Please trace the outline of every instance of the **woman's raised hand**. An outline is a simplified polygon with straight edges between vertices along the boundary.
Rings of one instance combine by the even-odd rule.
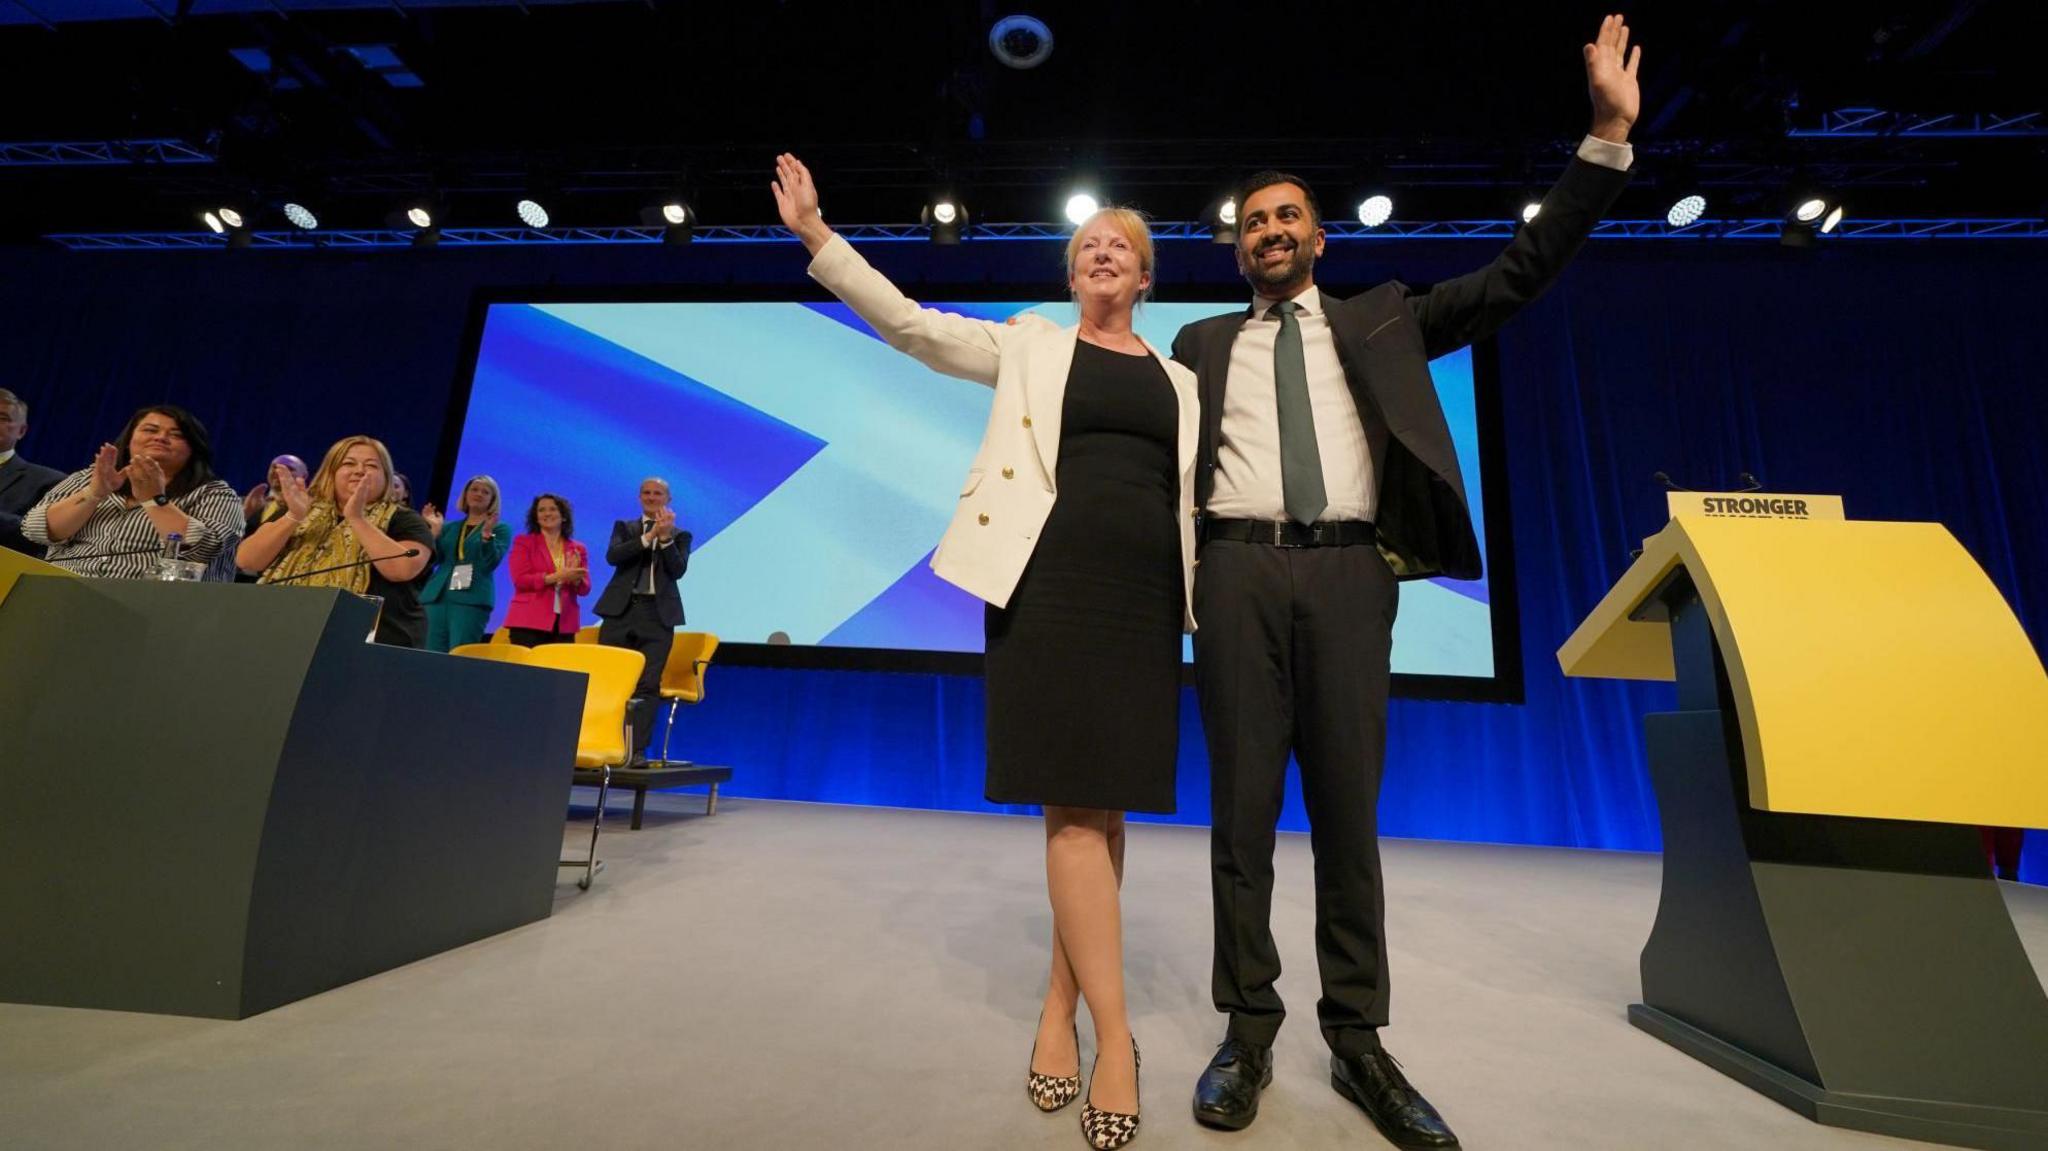
[[[770,183],[783,224],[815,255],[831,239],[832,233],[822,219],[816,186],[806,166],[792,154],[784,153],[776,157],[776,179]]]
[[[94,459],[89,484],[89,491],[95,502],[102,500],[120,486],[124,478],[122,471],[117,467],[118,449],[111,443],[101,446]]]
[[[300,480],[295,474],[287,471],[280,475],[280,487],[279,496],[286,505],[288,513],[296,520],[302,522],[311,515],[312,507],[312,499],[304,481]]]

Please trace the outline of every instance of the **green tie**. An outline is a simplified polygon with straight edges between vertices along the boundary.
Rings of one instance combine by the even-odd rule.
[[[1274,306],[1281,322],[1275,345],[1275,378],[1283,485],[1283,506],[1290,519],[1301,524],[1313,524],[1328,504],[1316,437],[1299,323],[1294,315],[1299,306],[1291,300]]]

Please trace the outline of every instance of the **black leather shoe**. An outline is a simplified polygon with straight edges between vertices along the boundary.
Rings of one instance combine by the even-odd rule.
[[[1198,1080],[1193,1102],[1194,1119],[1201,1125],[1228,1130],[1240,1130],[1250,1125],[1257,1115],[1261,1091],[1272,1082],[1272,1049],[1237,1039],[1225,1039]]]
[[[1461,1145],[1435,1109],[1409,1084],[1395,1059],[1382,1049],[1362,1056],[1346,1058],[1332,1055],[1331,1082],[1336,1091],[1362,1108],[1384,1136],[1398,1147],[1412,1149],[1455,1149]]]

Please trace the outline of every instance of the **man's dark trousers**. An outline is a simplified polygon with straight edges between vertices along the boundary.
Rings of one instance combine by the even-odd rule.
[[[1299,548],[1214,539],[1202,546],[1195,584],[1197,688],[1207,739],[1212,777],[1212,877],[1216,939],[1212,990],[1217,1006],[1230,1014],[1230,1036],[1270,1047],[1285,1015],[1275,984],[1281,965],[1270,927],[1274,846],[1290,749],[1298,759],[1315,860],[1317,954],[1323,992],[1317,1012],[1325,1040],[1340,1057],[1376,1050],[1378,1028],[1387,1022],[1389,997],[1376,811],[1384,750],[1392,633],[1399,587],[1386,561],[1372,544]]]
[[[640,651],[647,659],[628,709],[628,719],[634,731],[634,751],[644,753],[648,748],[660,702],[660,680],[674,641],[674,629],[663,622],[657,596],[645,594],[633,594],[621,615],[602,619],[598,640],[603,645]]]

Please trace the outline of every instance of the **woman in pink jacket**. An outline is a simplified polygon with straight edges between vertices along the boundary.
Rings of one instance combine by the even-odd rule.
[[[515,590],[502,626],[510,630],[512,642],[526,647],[572,641],[580,625],[579,599],[590,592],[587,549],[573,537],[573,512],[566,498],[545,492],[533,499],[526,517],[527,532],[514,540],[507,560]]]

